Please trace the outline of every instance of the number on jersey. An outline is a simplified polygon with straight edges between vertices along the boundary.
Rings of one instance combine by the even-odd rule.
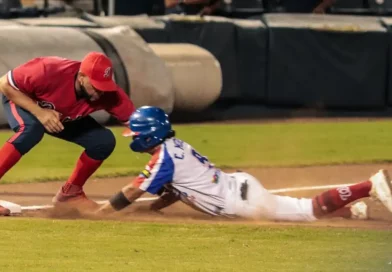
[[[209,161],[207,158],[207,157],[201,155],[196,151],[193,149],[192,150],[192,155],[199,161],[204,165],[209,166],[207,167],[212,168],[213,166]]]

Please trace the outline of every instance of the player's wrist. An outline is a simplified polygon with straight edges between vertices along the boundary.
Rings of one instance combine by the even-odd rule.
[[[41,114],[44,110],[44,109],[39,106],[38,105],[34,103],[34,106],[33,104],[30,110],[29,108],[29,112],[36,117],[40,116]]]
[[[113,209],[117,211],[119,211],[130,205],[132,203],[125,195],[122,191],[121,191],[109,199],[109,202]]]

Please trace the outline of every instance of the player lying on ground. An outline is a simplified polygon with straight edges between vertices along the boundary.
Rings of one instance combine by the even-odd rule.
[[[3,146],[0,150],[0,178],[8,171],[43,138],[44,133],[80,145],[85,149],[77,162],[74,170],[67,182],[59,191],[52,201],[56,203],[75,203],[91,205],[96,203],[87,199],[83,191],[83,186],[87,180],[111,154],[115,146],[115,138],[112,132],[98,123],[89,114],[99,110],[105,110],[127,126],[129,117],[134,110],[134,105],[127,95],[113,80],[113,68],[111,60],[99,52],[90,52],[82,61],[78,61],[57,57],[45,57],[35,58],[15,68],[0,78],[0,89],[3,105],[9,125],[16,133]],[[8,210],[0,207],[0,215],[10,214]]]
[[[367,218],[366,205],[349,207],[346,205],[356,200],[367,197],[372,196],[380,200],[392,213],[391,183],[384,170],[380,171],[368,180],[351,186],[339,188],[327,191],[312,198],[296,198],[271,194],[263,187],[257,179],[249,174],[241,172],[228,174],[215,167],[209,162],[207,158],[201,155],[189,144],[175,137],[168,117],[161,108],[149,107],[141,107],[134,112],[130,119],[130,127],[133,140],[129,147],[136,152],[146,152],[153,156],[146,167],[131,185],[125,187],[111,198],[108,203],[103,205],[98,212],[106,213],[121,210],[129,205],[146,192],[160,195],[159,199],[151,205],[152,210],[157,211],[180,200],[198,210],[214,216],[220,216],[252,218],[261,218],[285,221],[312,221],[325,216],[335,216],[351,218]]]

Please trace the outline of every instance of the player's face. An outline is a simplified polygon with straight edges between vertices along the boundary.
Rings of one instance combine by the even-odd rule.
[[[142,153],[147,153],[151,155],[152,155],[156,152],[154,151],[159,147],[157,146],[155,147],[154,147],[144,151],[139,152]],[[137,139],[138,136],[137,135],[133,135],[132,137],[132,141],[136,139]]]
[[[101,97],[102,93],[102,91],[100,91],[94,88],[90,82],[89,78],[85,76],[82,76],[80,79],[80,84],[82,91],[85,94],[86,98],[87,99],[91,101],[95,101],[99,99]]]

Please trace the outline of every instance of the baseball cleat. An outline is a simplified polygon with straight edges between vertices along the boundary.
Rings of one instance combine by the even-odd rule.
[[[0,216],[9,216],[11,213],[9,209],[2,206],[0,206]]]
[[[351,215],[351,217],[352,219],[365,220],[369,219],[369,216],[368,207],[366,203],[361,201],[354,204],[350,207]]]
[[[369,194],[372,198],[377,200],[381,202],[391,213],[392,211],[392,185],[387,171],[382,169],[381,168],[376,174],[371,177],[370,178],[370,182],[372,183],[372,187],[369,193]]]
[[[99,205],[94,201],[89,199],[86,195],[81,187],[74,185],[70,185],[72,186],[68,186],[66,194],[64,191],[64,187],[61,188],[53,198],[52,201],[55,204],[53,205],[58,207],[60,206],[64,207],[65,206],[84,209],[95,209],[99,207]]]

